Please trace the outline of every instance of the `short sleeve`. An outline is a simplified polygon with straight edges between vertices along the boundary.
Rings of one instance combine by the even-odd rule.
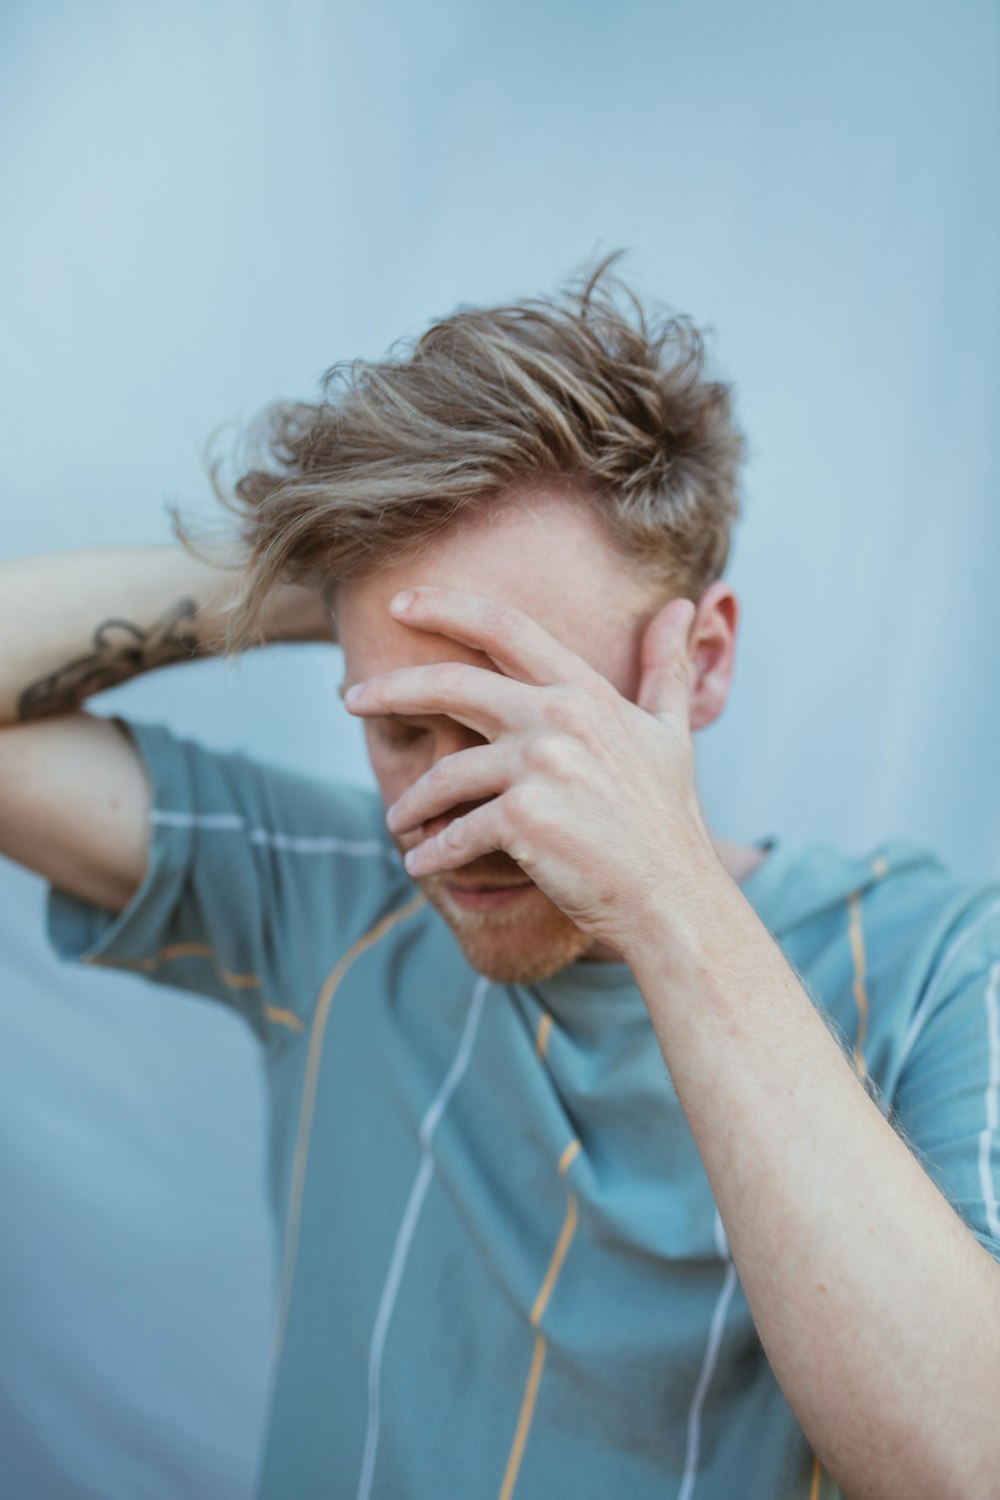
[[[132,971],[152,981],[212,997],[238,1009],[263,1039],[307,1026],[320,984],[341,955],[411,883],[387,833],[377,793],[348,784],[317,779],[234,752],[219,752],[179,736],[164,725],[114,718],[136,747],[151,786],[149,862],[141,884],[121,913],[113,914],[49,884],[45,907],[46,938],[57,956],[64,960]]]
[[[927,983],[910,1026],[905,1059],[893,1101],[894,1120],[934,1181],[983,1246],[1000,1261],[1000,1218],[997,1211],[1000,1186],[1000,891],[993,890],[970,908],[957,931],[953,931]]]

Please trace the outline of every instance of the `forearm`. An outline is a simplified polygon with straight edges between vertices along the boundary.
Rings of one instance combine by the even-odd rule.
[[[972,1236],[871,1100],[775,943],[722,867],[706,875],[697,908],[673,924],[669,943],[651,939],[644,953],[631,960],[726,1229],[736,1267],[768,1359],[813,1448],[848,1496],[933,1500],[1000,1493],[1000,1452],[991,1412],[1000,1383],[1000,1269]]]
[[[0,561],[0,725],[72,710],[89,696],[161,666],[223,652],[224,606],[235,590],[239,575],[233,568],[199,561],[175,543],[149,546],[121,546],[71,550]],[[319,596],[297,585],[280,585],[269,599],[262,619],[267,640],[334,640],[330,619]]]

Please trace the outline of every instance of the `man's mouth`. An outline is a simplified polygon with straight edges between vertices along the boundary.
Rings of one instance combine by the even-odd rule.
[[[443,883],[450,897],[459,905],[469,909],[484,909],[507,904],[532,887],[531,880],[504,884],[471,884],[452,882]]]
[[[511,882],[492,882],[488,881],[470,882],[445,882],[452,888],[471,892],[519,888],[532,882],[522,880]]]

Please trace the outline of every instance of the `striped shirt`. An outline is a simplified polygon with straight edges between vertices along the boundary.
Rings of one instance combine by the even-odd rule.
[[[260,1480],[260,1500],[580,1499],[679,1500],[826,1500],[836,1495],[779,1389],[757,1336],[714,1200],[641,995],[626,964],[575,962],[544,983],[507,986],[479,976],[401,865],[375,792],[310,777],[181,738],[164,726],[119,718],[145,764],[153,794],[150,861],[140,888],[117,917],[49,886],[47,938],[63,959],[122,969],[232,1005],[260,1038],[269,1086],[269,1186],[282,1245],[270,1420]],[[815,1002],[841,1031],[859,1074],[978,1240],[1000,1259],[997,1197],[1000,1072],[1000,887],[957,878],[929,850],[895,839],[861,857],[775,838],[742,889]]]

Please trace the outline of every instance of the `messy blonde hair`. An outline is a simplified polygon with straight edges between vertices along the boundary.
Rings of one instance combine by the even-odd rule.
[[[556,294],[488,308],[461,306],[413,341],[393,346],[384,360],[338,362],[323,375],[319,402],[277,401],[264,409],[247,432],[253,459],[244,459],[230,499],[214,461],[208,469],[216,496],[240,517],[237,585],[227,609],[226,655],[263,642],[259,622],[263,601],[276,582],[311,584],[329,600],[338,580],[354,579],[419,554],[460,517],[472,518],[527,482],[552,481],[592,507],[611,542],[668,598],[681,593],[696,599],[727,565],[732,529],[739,516],[738,477],[745,442],[732,416],[730,386],[706,377],[704,337],[687,316],[648,317],[637,297],[611,270],[617,251]],[[175,507],[169,507],[175,533],[189,550],[197,550]]]

